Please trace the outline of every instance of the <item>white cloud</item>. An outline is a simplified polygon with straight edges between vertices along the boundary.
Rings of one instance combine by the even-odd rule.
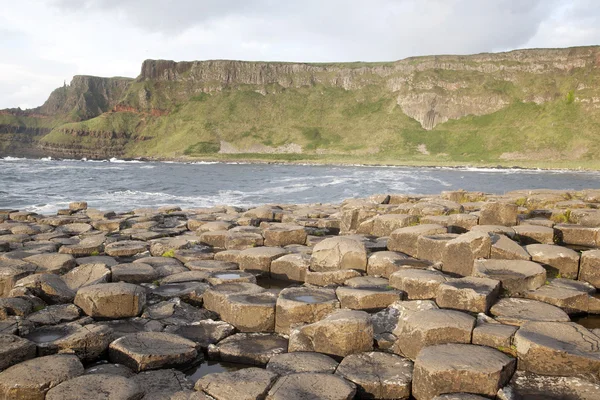
[[[375,61],[394,60],[414,55],[459,53],[464,54],[528,47],[558,47],[599,43],[600,32],[596,22],[600,16],[599,3],[594,0],[383,0],[308,0],[300,1],[262,0],[181,0],[177,1],[149,0],[22,0],[18,2],[5,2],[0,19],[0,49],[5,57],[0,63],[0,108],[40,105],[52,90],[76,74],[136,77],[143,59],[156,58],[181,60],[226,59],[299,61]]]

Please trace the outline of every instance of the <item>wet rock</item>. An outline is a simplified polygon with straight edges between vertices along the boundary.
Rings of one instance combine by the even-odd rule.
[[[52,253],[48,254],[39,254],[24,258],[24,261],[34,264],[40,267],[40,272],[44,272],[58,274],[62,275],[75,267],[76,265],[75,259],[71,255],[65,254]]]
[[[581,259],[579,275],[579,279],[588,282],[596,288],[600,288],[600,250],[589,250],[581,253]]]
[[[401,291],[388,288],[365,288],[339,287],[336,290],[336,294],[340,302],[341,307],[356,310],[376,310],[388,307],[390,304],[403,299],[405,293]]]
[[[385,399],[406,399],[410,398],[412,379],[413,365],[412,361],[397,355],[378,352],[369,352],[350,355],[344,358],[337,369],[336,374],[341,376],[357,385],[358,391],[359,398]]]
[[[52,305],[28,315],[27,319],[37,325],[54,325],[66,322],[74,321],[80,317],[80,311],[78,307],[72,304],[63,304],[59,305]]]
[[[448,343],[471,343],[471,335],[475,325],[475,318],[467,314],[451,310],[429,309],[413,313],[406,318],[396,331],[398,339],[392,349],[394,353],[403,355],[414,360],[422,349],[429,346]]]
[[[234,326],[226,322],[220,321],[214,321],[210,319],[202,321],[195,321],[188,325],[172,325],[165,328],[165,332],[173,333],[195,342],[202,348],[206,348],[210,345],[218,342],[233,334],[235,330]]]
[[[292,330],[290,334],[289,351],[313,351],[336,356],[345,356],[355,353],[372,350],[373,344],[373,326],[369,316],[365,311],[336,310],[323,319],[312,324],[301,326]]]
[[[264,241],[265,246],[277,246],[282,247],[293,244],[298,244],[302,245],[306,243],[307,234],[305,230],[302,226],[285,224],[273,224],[263,231],[265,242]]]
[[[499,296],[501,287],[499,281],[494,279],[473,277],[465,277],[467,278],[453,279],[449,280],[439,285],[436,294],[436,303],[442,308],[448,308],[473,312],[487,313],[489,309]]]
[[[532,258],[529,254],[524,248],[514,241],[503,235],[491,235],[492,244],[490,254],[490,258],[494,259],[505,260],[529,260]]]
[[[396,251],[404,253],[413,257],[417,257],[417,241],[419,236],[426,235],[434,235],[447,233],[447,228],[436,224],[425,224],[397,229],[391,233],[388,242],[388,249],[392,251]]]
[[[199,361],[199,356],[196,343],[177,335],[163,332],[141,332],[124,336],[111,343],[109,347],[109,355],[111,362],[123,364],[135,371],[140,371],[193,364],[195,362]]]
[[[302,287],[296,288],[288,288],[281,291],[276,303],[276,314],[275,331],[284,334],[289,334],[291,328],[294,324],[305,323],[313,323],[323,319],[326,315],[340,307],[340,305],[334,290]]]
[[[311,271],[318,272],[322,272],[351,269],[366,271],[367,263],[367,252],[364,244],[356,240],[343,237],[335,237],[326,239],[316,245],[313,250],[311,257],[310,266]]]
[[[499,391],[498,396],[500,400],[532,399],[557,400],[569,400],[573,399],[586,400],[594,400],[600,398],[600,385],[575,377],[553,376],[545,376],[523,371],[516,371],[508,385]]]
[[[6,334],[0,333],[0,371],[4,370],[11,366],[32,358],[36,357],[36,347],[34,343],[30,341],[11,334]]]
[[[174,369],[161,369],[159,370],[143,371],[133,376],[131,380],[139,386],[145,394],[143,400],[161,400],[169,398],[172,395],[183,390],[191,390],[193,387],[193,382],[190,382],[182,372]]]
[[[272,356],[287,352],[288,346],[288,340],[283,337],[276,334],[266,333],[238,333],[221,341],[216,345],[209,346],[209,355],[226,362],[240,363],[254,365],[265,366],[269,361]]]
[[[263,399],[277,378],[277,374],[258,368],[247,368],[238,371],[217,373],[207,375],[198,380],[195,385],[195,389],[199,391],[203,391],[217,400],[230,400],[234,399],[245,400],[258,400]]]
[[[529,321],[542,321],[569,322],[570,318],[564,311],[557,307],[546,303],[534,300],[515,298],[503,298],[498,301],[490,310],[491,315],[497,320],[502,323],[520,326]]]
[[[440,394],[463,392],[482,395],[489,397],[494,397],[499,389],[508,382],[516,367],[516,360],[496,350],[487,347],[464,344],[444,344],[425,348],[419,354],[415,362],[413,377],[413,396],[419,400],[429,400]]]
[[[52,274],[34,274],[26,277],[16,282],[12,291],[13,295],[22,295],[31,294],[41,299],[50,304],[55,304],[68,303],[72,302],[75,296],[75,292],[69,288],[59,276]]]
[[[107,255],[115,257],[128,257],[133,256],[137,254],[142,253],[148,250],[148,246],[146,242],[129,240],[120,241],[111,243],[106,245],[104,250]]]
[[[544,285],[546,281],[546,270],[538,264],[530,261],[520,260],[476,260],[474,264],[473,273],[474,276],[499,280],[502,282],[502,288],[507,291],[510,295],[521,295],[531,290],[534,290]]]
[[[283,376],[279,378],[267,395],[266,400],[295,400],[312,399],[335,400],[349,400],[353,399],[356,393],[356,388],[354,384],[334,375],[314,373],[301,373]]]
[[[310,263],[310,255],[304,254],[286,254],[281,257],[276,259],[271,262],[270,271],[270,276],[275,279],[287,280],[297,282],[305,282],[306,276]]]
[[[46,398],[46,392],[56,386],[63,382],[81,375],[84,371],[83,366],[76,356],[70,355],[52,355],[54,356],[41,357],[25,361],[9,368],[0,374],[0,397],[6,399],[21,399],[42,400]]]
[[[78,306],[88,315],[92,317],[109,318],[123,318],[139,316],[146,302],[146,296],[145,289],[136,285],[124,283],[107,283],[84,287],[78,290],[74,303]]]
[[[443,265],[442,272],[452,273],[464,276],[468,276],[472,273],[474,261],[478,258],[489,258],[491,247],[491,240],[489,235],[485,233],[475,231],[471,231],[447,242],[443,254]]]
[[[110,374],[96,374],[92,375],[81,376],[64,382],[49,390],[46,396],[46,400],[77,400],[81,399],[98,400],[110,399],[119,400],[137,400],[142,398],[143,392],[139,385],[133,381],[124,377]]]
[[[279,375],[286,375],[305,372],[310,372],[328,374],[334,374],[339,363],[327,355],[313,352],[294,352],[292,353],[277,354],[271,357],[266,367],[266,369]]]
[[[433,262],[441,262],[443,259],[443,253],[447,243],[452,240],[457,238],[459,234],[445,233],[446,234],[426,235],[422,235],[417,238],[417,258],[427,260]]]
[[[261,287],[253,283],[241,282],[232,282],[228,283],[225,283],[214,286],[204,292],[203,299],[205,308],[218,314],[221,314],[224,305],[227,301],[227,297],[231,295],[250,294],[261,293],[266,290]]]
[[[98,263],[94,264],[82,264],[62,276],[63,280],[70,289],[76,291],[83,287],[104,283],[108,282],[111,278],[111,272],[103,263]]]
[[[479,216],[479,225],[492,225],[515,226],[517,222],[518,208],[516,204],[497,202],[487,202],[482,205]]]
[[[231,324],[241,332],[273,332],[275,327],[275,308],[277,297],[274,293],[267,292],[262,293],[244,294],[231,295],[227,297],[226,303],[222,304],[220,316],[222,320]]]
[[[549,270],[559,277],[571,279],[577,279],[579,268],[580,255],[573,250],[560,246],[544,244],[533,244],[526,246],[526,250],[532,255],[532,260],[540,263],[546,265]]]
[[[431,299],[435,298],[438,287],[449,278],[442,273],[434,270],[406,269],[393,273],[390,277],[390,286],[406,292],[409,300],[418,300]]]

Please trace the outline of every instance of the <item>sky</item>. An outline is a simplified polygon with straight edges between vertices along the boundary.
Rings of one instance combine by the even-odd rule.
[[[69,82],[75,74],[137,77],[142,61],[148,59],[198,60],[215,59],[314,62],[387,61],[413,56],[439,54],[467,54],[504,51],[521,48],[562,47],[600,44],[600,1],[596,0],[169,0],[0,0],[0,109],[11,107],[32,108],[42,104],[52,90]]]

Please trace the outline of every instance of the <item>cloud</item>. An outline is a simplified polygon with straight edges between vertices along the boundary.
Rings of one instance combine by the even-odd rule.
[[[529,47],[557,47],[599,43],[600,35],[596,22],[600,16],[599,6],[595,0],[406,0],[305,0],[301,1],[249,0],[172,0],[23,0],[5,4],[0,19],[0,48],[7,57],[0,61],[0,71],[5,74],[0,83],[0,107],[41,105],[51,90],[76,74],[136,76],[144,59],[157,58],[181,60],[226,59],[301,61],[383,61],[428,54],[466,54]]]

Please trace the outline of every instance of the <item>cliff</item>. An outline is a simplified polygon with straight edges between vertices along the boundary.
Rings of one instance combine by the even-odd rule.
[[[14,121],[0,120],[0,132],[6,133],[17,118],[23,129],[30,127],[32,119],[52,119],[55,124],[41,123],[51,131],[35,135],[41,148],[68,149],[70,156],[77,156],[73,149],[84,149],[101,157],[121,146],[120,155],[163,157],[216,157],[220,154],[251,153],[267,154],[274,159],[306,158],[319,159],[346,157],[383,161],[420,160],[470,162],[522,162],[533,159],[590,160],[597,158],[600,117],[600,47],[520,50],[503,53],[460,56],[453,55],[414,57],[394,62],[320,64],[215,60],[186,62],[147,60],[143,62],[140,75],[135,79],[76,76],[70,85],[55,90],[46,103],[37,109],[25,111],[26,121],[13,110],[4,110]]]

